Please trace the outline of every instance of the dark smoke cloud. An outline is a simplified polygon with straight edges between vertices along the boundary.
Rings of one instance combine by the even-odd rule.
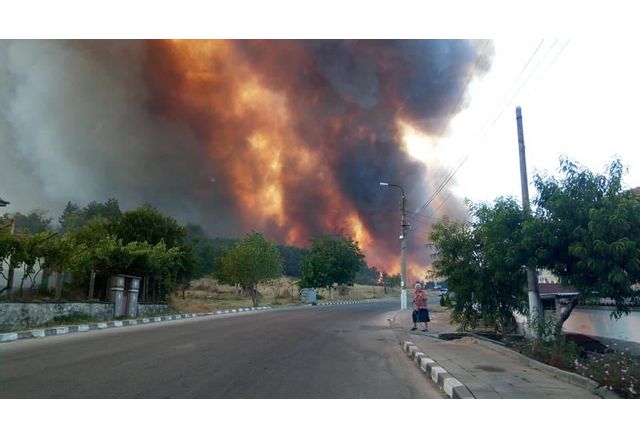
[[[227,59],[201,63],[200,69],[216,74],[199,93],[203,100],[195,103],[175,94],[187,79],[178,55],[167,42],[96,42],[26,41],[0,42],[0,194],[22,210],[45,206],[56,215],[68,199],[83,203],[115,196],[127,209],[147,201],[182,220],[200,223],[214,234],[236,236],[244,232],[245,224],[237,220],[242,210],[227,189],[238,182],[226,171],[235,151],[248,149],[246,135],[267,121],[263,114],[251,113],[240,119],[230,117],[226,105],[233,99],[239,64],[254,72],[267,89],[286,97],[297,136],[305,141],[305,147],[323,152],[344,197],[354,206],[380,244],[378,249],[395,253],[397,245],[397,194],[382,192],[377,182],[385,179],[405,186],[411,205],[422,205],[447,172],[414,160],[402,150],[396,118],[404,119],[432,134],[440,134],[457,106],[470,73],[481,74],[489,68],[493,46],[481,42],[457,40],[397,41],[234,41]],[[284,183],[286,220],[301,225],[307,236],[328,231],[324,219],[334,200],[322,189],[325,176],[293,171]],[[266,225],[271,237],[282,238],[284,231],[275,224]],[[294,171],[300,166],[294,162],[283,164]],[[211,147],[217,151],[218,160],[211,160]],[[460,201],[451,201],[454,210],[460,208]]]

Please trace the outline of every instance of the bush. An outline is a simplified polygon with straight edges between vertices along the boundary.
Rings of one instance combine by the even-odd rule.
[[[537,337],[520,341],[516,345],[522,353],[547,364],[560,368],[568,370],[573,369],[575,361],[584,354],[578,345],[558,332],[557,320],[555,316],[551,315],[542,315],[544,316],[531,318],[532,326],[537,335]]]
[[[637,398],[640,391],[640,361],[629,354],[628,349],[620,352],[606,353],[602,354],[598,353],[593,354],[584,359],[576,359],[573,366],[576,372],[595,381],[613,391],[626,398]]]
[[[588,352],[559,332],[556,318],[552,316],[546,316],[540,319],[532,319],[534,328],[540,337],[535,339],[527,339],[512,343],[511,347],[537,360],[556,367],[580,374],[595,381],[603,386],[625,398],[638,398],[640,387],[640,361],[629,353],[628,349],[618,352],[608,349],[603,352]]]

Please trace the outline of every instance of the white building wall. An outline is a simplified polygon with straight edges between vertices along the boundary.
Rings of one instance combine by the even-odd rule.
[[[20,287],[24,272],[21,268],[14,269],[14,282],[13,284],[14,290]],[[42,270],[35,277],[35,288],[39,287],[42,277]],[[7,285],[6,279],[2,276],[0,276],[0,290],[4,289]],[[2,262],[2,272],[4,276],[8,276],[8,264]],[[31,279],[25,280],[24,288],[27,289],[31,287]],[[36,262],[35,270],[36,272],[40,269]]]
[[[563,326],[563,331],[577,333],[592,336],[613,339],[629,342],[640,343],[640,311],[632,311],[629,315],[623,316],[617,320],[610,317],[613,307],[577,307],[573,311],[568,319]]]

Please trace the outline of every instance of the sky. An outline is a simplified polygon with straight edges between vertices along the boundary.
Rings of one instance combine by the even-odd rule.
[[[532,182],[532,174],[546,172],[556,176],[560,156],[564,155],[595,171],[603,172],[607,164],[618,156],[629,169],[623,180],[628,188],[640,186],[640,168],[635,118],[640,95],[640,67],[632,55],[636,44],[630,40],[581,38],[573,39],[538,38],[518,39],[494,39],[495,57],[489,73],[470,84],[468,107],[455,117],[445,137],[439,141],[417,135],[410,136],[407,143],[410,153],[425,160],[433,160],[434,155],[452,168],[468,156],[449,185],[455,194],[476,202],[491,201],[500,196],[521,197],[519,164],[515,109],[518,105],[522,107],[524,134],[531,200],[536,195]]]

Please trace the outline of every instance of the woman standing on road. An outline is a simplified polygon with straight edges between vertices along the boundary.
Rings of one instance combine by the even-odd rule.
[[[423,323],[425,327],[422,331],[424,332],[428,332],[428,322],[430,321],[427,302],[427,298],[426,293],[423,291],[421,282],[415,282],[415,289],[412,302],[413,304],[414,310],[412,314],[413,326],[411,329],[413,331],[417,330],[417,323],[419,322]]]

